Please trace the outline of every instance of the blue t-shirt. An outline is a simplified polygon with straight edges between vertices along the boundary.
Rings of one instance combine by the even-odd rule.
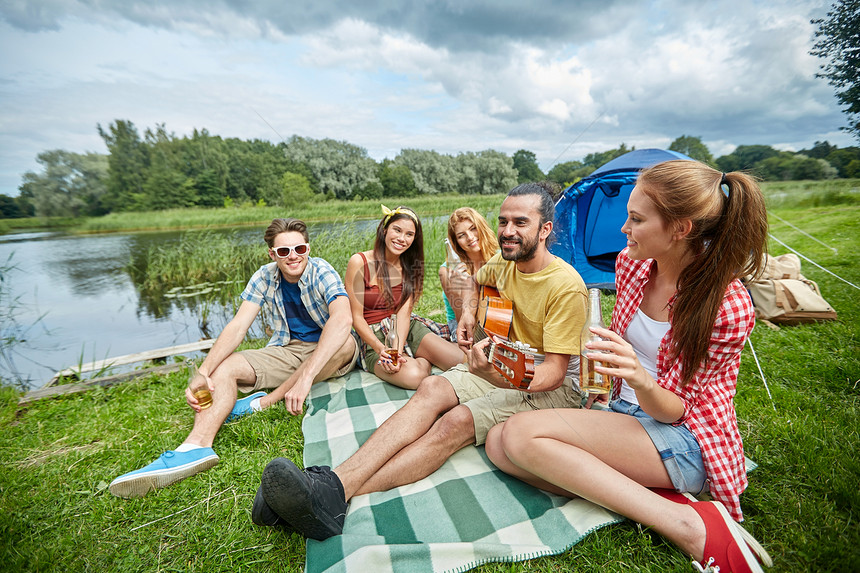
[[[280,286],[284,301],[284,308],[291,337],[306,342],[318,342],[321,335],[322,330],[312,318],[305,307],[301,299],[301,293],[298,283],[291,283],[281,277]]]

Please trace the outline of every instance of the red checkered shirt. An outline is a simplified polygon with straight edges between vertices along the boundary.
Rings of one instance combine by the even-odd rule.
[[[739,496],[747,486],[742,440],[739,431],[733,402],[742,349],[754,325],[754,310],[749,294],[738,279],[729,284],[717,315],[708,348],[708,357],[687,386],[681,386],[681,361],[670,362],[668,352],[673,334],[671,325],[658,347],[657,370],[657,383],[680,397],[684,403],[684,415],[672,425],[685,424],[696,437],[701,447],[705,469],[708,477],[711,496],[724,504],[736,520],[742,520]],[[616,280],[617,298],[612,315],[611,330],[623,335],[640,305],[653,263],[652,259],[638,261],[628,258],[626,248],[618,255],[616,263]],[[613,400],[620,395],[621,378],[613,380]],[[674,296],[669,302],[670,308],[674,301]]]

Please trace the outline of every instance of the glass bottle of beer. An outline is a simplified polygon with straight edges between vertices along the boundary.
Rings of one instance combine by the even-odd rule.
[[[608,393],[611,388],[611,377],[593,371],[595,364],[603,365],[604,364],[586,357],[587,350],[585,344],[590,341],[598,341],[603,339],[589,330],[592,327],[606,328],[601,315],[600,295],[600,289],[593,288],[588,290],[588,304],[586,321],[581,334],[580,373],[580,388],[592,394],[601,394]]]
[[[400,342],[397,327],[397,314],[392,314],[390,318],[390,327],[388,332],[385,337],[384,343],[385,347],[385,352],[391,356],[393,365],[398,365]]]
[[[462,262],[460,258],[455,250],[451,244],[448,238],[445,238],[446,254],[446,265],[449,270],[449,272],[453,270]]]

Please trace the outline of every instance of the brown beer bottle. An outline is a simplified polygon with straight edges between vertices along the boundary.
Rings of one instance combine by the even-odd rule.
[[[609,392],[611,388],[611,378],[594,371],[594,364],[603,364],[589,359],[585,356],[589,352],[584,345],[590,341],[598,341],[603,339],[590,331],[591,327],[606,328],[602,318],[600,299],[600,289],[593,288],[588,290],[588,298],[587,315],[581,336],[580,369],[580,388],[592,394],[603,394]]]

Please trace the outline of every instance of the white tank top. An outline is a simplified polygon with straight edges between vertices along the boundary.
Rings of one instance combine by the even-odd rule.
[[[659,345],[669,328],[669,323],[657,321],[648,316],[638,308],[626,331],[624,337],[632,346],[644,370],[655,379],[657,378],[657,369],[656,365]],[[639,404],[634,390],[628,385],[626,381],[622,380],[620,398],[634,404]]]

